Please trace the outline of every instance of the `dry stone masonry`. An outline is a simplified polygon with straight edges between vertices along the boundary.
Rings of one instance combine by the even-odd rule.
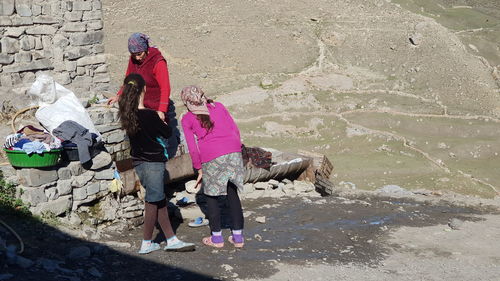
[[[80,98],[89,98],[108,89],[109,79],[103,42],[104,35],[103,26],[101,0],[81,0],[77,1],[59,0],[1,0],[0,5],[0,84],[1,100],[4,110],[7,102],[18,109],[27,106],[26,99],[22,98],[40,72],[47,72],[59,83],[72,90]]]
[[[84,168],[79,161],[61,162],[58,166],[47,168],[31,168],[15,169],[10,166],[1,166],[6,180],[17,183],[18,196],[24,202],[30,206],[30,210],[35,214],[40,215],[47,214],[66,217],[77,223],[82,221],[78,215],[101,201],[103,205],[110,205],[110,197],[114,197],[109,190],[110,183],[114,178],[115,166],[113,160],[121,160],[129,157],[129,143],[119,125],[117,118],[117,109],[98,106],[93,106],[87,109],[97,129],[101,133],[106,151],[101,152],[92,159],[93,163],[89,169]],[[91,218],[90,223],[99,223],[108,220],[114,220],[122,217],[127,218],[142,216],[142,207],[133,208],[130,203],[106,209],[105,213],[85,217]],[[101,221],[96,221],[95,217],[99,217]]]

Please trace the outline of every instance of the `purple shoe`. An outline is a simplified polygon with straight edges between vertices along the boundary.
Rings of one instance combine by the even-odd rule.
[[[242,248],[244,245],[244,238],[242,234],[231,234],[233,235],[229,236],[229,242],[234,245],[234,247],[238,248]]]
[[[215,236],[211,235],[213,236],[205,237],[202,240],[202,241],[204,245],[217,248],[222,248],[224,245],[224,240],[222,236]]]

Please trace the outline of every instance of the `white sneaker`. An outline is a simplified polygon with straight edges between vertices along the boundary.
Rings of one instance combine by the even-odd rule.
[[[178,242],[172,245],[168,245],[164,247],[164,250],[167,251],[181,252],[194,251],[195,249],[195,244],[191,243],[184,242],[180,240]]]
[[[160,249],[161,248],[159,244],[154,242],[143,242],[141,246],[141,249],[137,252],[140,254],[147,254]]]

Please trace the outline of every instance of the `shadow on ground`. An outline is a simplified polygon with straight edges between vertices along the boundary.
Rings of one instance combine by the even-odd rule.
[[[14,259],[9,259],[5,250],[0,249],[0,280],[69,280],[74,281],[87,280],[219,280],[206,275],[193,272],[189,270],[155,261],[149,257],[135,255],[97,243],[79,239],[62,232],[55,228],[30,217],[17,215],[10,212],[2,212],[1,219],[15,230],[23,240],[25,249],[21,256],[32,261],[25,260],[21,263],[24,267],[12,263]],[[0,224],[0,238],[5,239],[8,244],[15,244],[19,249],[19,244],[13,234]],[[182,253],[192,259],[196,258],[196,252]]]

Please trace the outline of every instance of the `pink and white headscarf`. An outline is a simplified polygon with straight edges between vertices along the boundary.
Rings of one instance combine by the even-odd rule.
[[[188,110],[194,114],[201,114],[210,115],[207,106],[207,99],[203,91],[197,86],[187,86],[182,89],[181,94],[181,98],[184,104],[187,106]]]

